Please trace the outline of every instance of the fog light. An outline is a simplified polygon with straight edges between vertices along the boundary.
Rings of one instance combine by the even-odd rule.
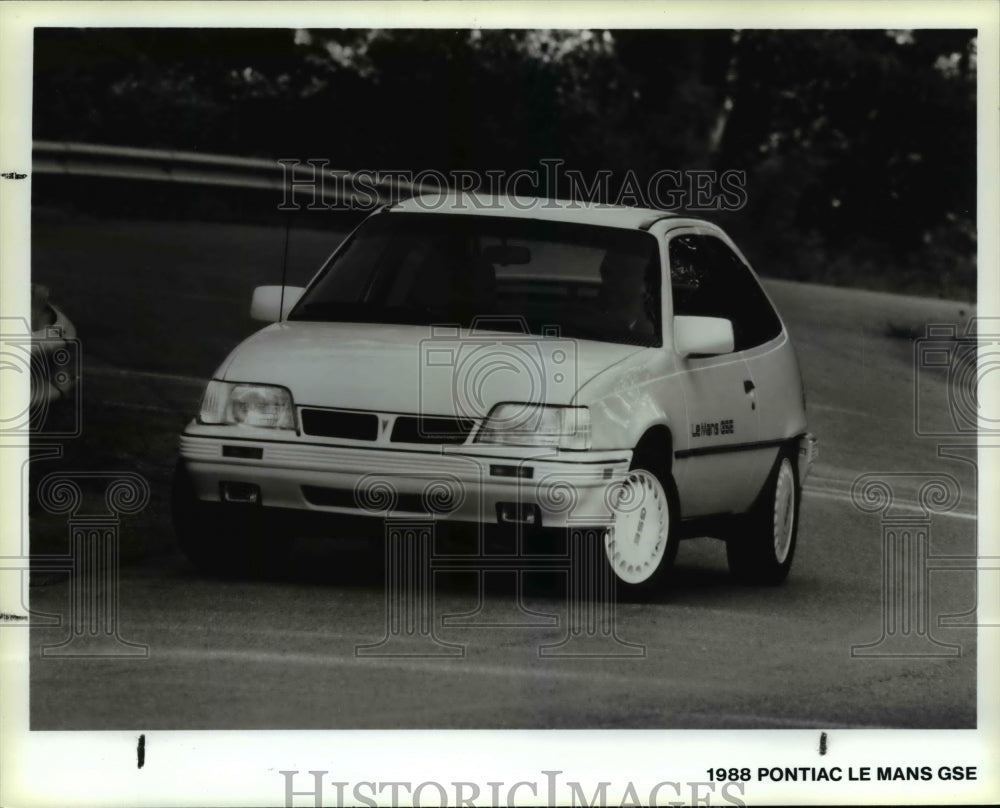
[[[255,505],[260,503],[260,489],[258,485],[239,482],[224,481],[220,483],[220,497],[223,502]]]
[[[538,506],[534,504],[510,503],[498,503],[497,507],[498,513],[498,521],[501,523],[516,523],[534,526],[539,525],[541,521]]]

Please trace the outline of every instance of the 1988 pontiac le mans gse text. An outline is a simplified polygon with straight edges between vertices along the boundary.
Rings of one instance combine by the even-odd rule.
[[[645,595],[660,589],[683,536],[711,536],[726,540],[729,569],[740,580],[774,585],[787,577],[795,551],[801,487],[815,453],[797,360],[782,321],[742,254],[721,228],[700,219],[653,210],[509,197],[442,196],[404,201],[372,214],[343,242],[306,287],[257,287],[250,314],[271,323],[232,350],[207,386],[199,413],[183,432],[173,495],[174,522],[181,547],[192,561],[210,570],[281,555],[299,532],[345,514],[517,527],[526,537],[548,529],[590,529],[621,594]]]

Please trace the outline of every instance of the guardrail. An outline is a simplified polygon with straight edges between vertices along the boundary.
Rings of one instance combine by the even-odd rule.
[[[366,200],[371,208],[371,198],[366,192],[377,193],[379,204],[406,198],[422,191],[440,191],[439,187],[417,185],[400,181],[383,180],[379,182],[370,174],[331,170],[321,161],[307,162],[226,156],[189,152],[66,142],[33,141],[32,170],[39,174],[111,178],[271,191],[285,201],[303,197],[324,205],[342,205],[353,200]],[[356,190],[360,182],[364,183],[364,191]]]

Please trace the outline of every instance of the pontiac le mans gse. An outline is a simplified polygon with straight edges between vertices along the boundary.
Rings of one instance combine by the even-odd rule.
[[[321,517],[348,514],[515,526],[527,537],[543,529],[592,528],[622,593],[647,594],[660,586],[685,535],[725,539],[730,570],[740,580],[773,584],[786,578],[795,550],[801,486],[814,454],[797,362],[785,328],[746,260],[722,230],[702,220],[653,210],[527,199],[455,196],[401,202],[371,215],[336,250],[306,288],[273,286],[256,288],[250,314],[271,323],[231,352],[209,383],[198,415],[183,432],[172,502],[179,543],[191,561],[210,569],[282,553],[293,535]]]

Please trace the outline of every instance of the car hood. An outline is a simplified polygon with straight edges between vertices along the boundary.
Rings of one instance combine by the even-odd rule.
[[[578,390],[589,380],[643,348],[637,346],[490,331],[470,331],[453,327],[343,323],[285,322],[270,325],[235,348],[216,374],[226,381],[269,383],[289,388],[297,405],[483,418],[498,401],[528,401],[559,405],[571,405]]]

